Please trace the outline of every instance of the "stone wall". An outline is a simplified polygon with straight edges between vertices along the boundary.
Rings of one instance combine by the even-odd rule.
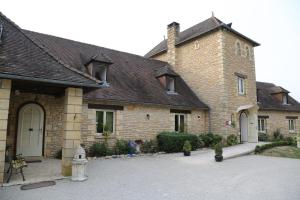
[[[266,133],[272,136],[273,136],[273,132],[277,130],[275,129],[280,129],[281,133],[287,136],[296,136],[296,134],[300,132],[300,113],[298,112],[294,112],[274,111],[261,111],[261,109],[258,113],[258,116],[266,116],[270,117],[266,119],[267,127]],[[296,129],[294,133],[289,132],[289,126],[287,116],[298,117],[298,119],[295,119],[296,123]]]
[[[256,106],[256,92],[255,71],[253,51],[252,45],[239,37],[224,30],[218,30],[204,36],[199,37],[176,47],[177,59],[176,65],[174,69],[187,83],[199,98],[210,107],[209,121],[210,125],[210,130],[215,133],[227,135],[232,133],[239,134],[239,114],[237,111],[240,106],[251,105]],[[237,82],[237,77],[234,72],[247,76],[245,85],[247,94],[242,96],[238,95]],[[236,41],[240,41],[242,48],[242,56],[236,55],[235,48]],[[167,52],[152,58],[168,61]],[[245,45],[247,45],[251,53],[250,57],[246,57],[244,49]],[[234,120],[236,127],[226,125],[226,121]],[[253,108],[253,119],[255,119],[255,113]]]
[[[174,131],[175,127],[175,113],[170,113],[170,109],[165,107],[151,106],[135,105],[125,105],[123,110],[115,110],[115,131],[110,139],[116,139],[114,138],[129,140],[145,140],[154,139],[159,132],[166,131]],[[87,101],[83,103],[83,111],[82,138],[83,142],[89,146],[96,141],[104,140],[102,139],[104,138],[96,134],[96,109],[88,109]],[[193,110],[191,114],[186,114],[187,126],[187,132],[200,133],[207,132],[208,126],[208,119],[207,112]],[[149,114],[151,118],[147,119],[147,114]]]
[[[28,93],[22,93],[17,95],[12,91],[11,97],[9,115],[9,123],[7,135],[7,144],[11,146],[15,152],[16,141],[17,127],[17,121],[18,111],[21,107],[27,103],[36,103],[40,104],[43,108],[45,112],[45,119],[44,142],[45,140],[44,147],[44,157],[53,157],[57,151],[61,149],[62,145],[63,123],[63,118],[64,104],[63,97],[57,98],[53,96],[47,95],[39,95]]]

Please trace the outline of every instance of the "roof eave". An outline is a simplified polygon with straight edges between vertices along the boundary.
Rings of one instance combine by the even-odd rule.
[[[100,85],[96,84],[87,84],[75,82],[61,81],[59,80],[45,79],[33,77],[29,77],[17,75],[11,74],[6,74],[0,73],[0,78],[2,78],[16,80],[30,81],[34,82],[49,83],[65,86],[85,87],[94,88],[100,88]]]

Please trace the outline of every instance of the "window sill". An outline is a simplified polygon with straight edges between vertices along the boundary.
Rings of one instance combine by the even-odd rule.
[[[101,134],[103,133],[96,133],[95,136],[96,139],[104,139],[105,137]],[[114,133],[111,134],[111,135],[106,138],[108,139],[115,139],[116,137]]]
[[[178,93],[174,91],[167,91],[167,94],[172,95],[178,95]]]
[[[240,96],[246,97],[246,94],[244,94],[238,93],[239,97]]]

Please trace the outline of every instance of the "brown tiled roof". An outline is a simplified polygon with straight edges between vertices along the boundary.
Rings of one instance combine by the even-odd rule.
[[[200,101],[183,80],[179,77],[176,78],[176,90],[178,94],[169,95],[156,77],[157,69],[168,67],[168,63],[152,59],[148,59],[140,56],[118,51],[66,39],[25,30],[23,30],[27,36],[31,38],[46,49],[49,53],[58,59],[64,64],[81,71],[85,71],[85,66],[84,66],[89,58],[95,58],[95,55],[101,55],[108,59],[111,64],[109,66],[107,82],[108,81],[110,87],[104,87],[87,92],[84,96],[86,99],[93,100],[102,100],[120,102],[136,103],[158,105],[162,105],[179,108],[209,109],[206,105]],[[171,69],[167,69],[167,72],[175,74]],[[97,60],[102,60],[103,58],[96,57]]]
[[[213,16],[206,20],[187,29],[179,33],[178,40],[176,41],[176,45],[179,45],[190,40],[201,36],[221,28],[224,28],[236,34],[252,43],[254,46],[258,46],[260,44],[238,32],[232,28],[231,27],[231,22],[230,24],[226,24],[217,18]],[[144,56],[149,58],[160,53],[166,52],[167,48],[167,41],[166,39],[161,42]]]
[[[3,31],[2,40],[0,46],[0,78],[6,78],[42,82],[46,82],[55,84],[70,85],[72,86],[99,87],[96,81],[87,76],[81,72],[65,65],[55,58],[41,46],[39,45],[31,38],[19,27],[1,13],[0,14],[0,23],[4,26]]]
[[[262,110],[269,110],[288,111],[293,111],[300,112],[300,105],[297,100],[296,100],[289,95],[288,94],[288,91],[281,87],[274,85],[276,84],[271,83],[261,82],[257,82],[257,91],[258,105],[261,111]],[[276,100],[272,94],[274,94],[274,89],[275,89],[277,94],[278,93],[285,92],[288,96],[288,105],[284,105]]]

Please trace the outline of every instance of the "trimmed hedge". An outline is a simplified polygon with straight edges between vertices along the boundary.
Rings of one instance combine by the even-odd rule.
[[[195,149],[199,148],[199,139],[196,135],[187,133],[167,132],[162,132],[157,135],[157,142],[159,151],[163,151],[167,153],[169,153],[182,152],[183,146],[186,140],[187,141],[188,140],[191,144],[192,146],[192,150],[197,150]]]
[[[208,134],[202,134],[198,136],[200,140],[202,140],[204,143],[205,147],[213,147],[217,144],[221,142],[222,142],[222,136],[216,134],[210,133],[206,133]]]
[[[255,149],[255,154],[262,153],[264,150],[279,146],[289,146],[293,144],[289,141],[278,141],[276,142],[275,142],[267,144],[261,145],[262,146],[257,145]]]
[[[238,143],[238,139],[236,135],[232,134],[228,136],[227,137],[226,142],[228,146],[231,146],[239,144]]]
[[[265,133],[258,133],[258,141],[269,141],[269,136]]]

